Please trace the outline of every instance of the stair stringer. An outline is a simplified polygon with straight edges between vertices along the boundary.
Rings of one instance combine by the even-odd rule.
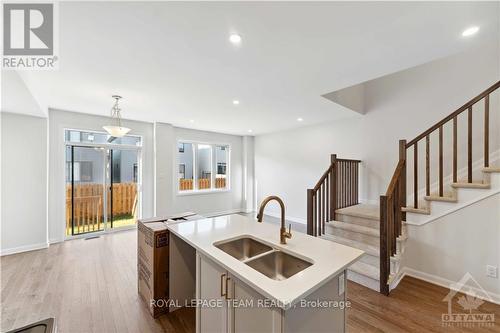
[[[415,225],[421,225],[429,223],[454,212],[498,193],[500,193],[500,172],[487,172],[483,171],[483,179],[481,180],[483,184],[489,184],[489,188],[456,188],[452,189],[457,199],[457,202],[429,201],[422,201],[420,208],[427,210],[429,215],[410,212],[406,212],[406,224]]]

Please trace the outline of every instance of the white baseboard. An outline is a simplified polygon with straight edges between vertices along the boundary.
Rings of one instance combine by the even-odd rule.
[[[1,250],[0,255],[1,256],[9,255],[24,252],[37,250],[44,249],[49,247],[49,243],[38,243],[40,244],[36,244],[26,245],[18,247]]]
[[[403,267],[400,272],[401,274],[399,278],[398,276],[397,283],[390,289],[394,289],[397,285],[402,280],[404,276],[409,276],[434,284],[448,289],[452,289],[464,293],[467,293],[461,290],[456,290],[453,286],[458,282],[427,273],[413,269],[408,267]],[[485,299],[482,295],[482,290],[471,286],[466,286],[471,289],[475,297],[500,305],[500,294],[496,294],[496,293],[485,290],[489,294],[490,299]]]
[[[402,280],[406,274],[405,273],[404,268],[402,269],[400,269],[396,276],[393,280],[393,281],[389,286],[389,290],[392,290],[396,288]]]

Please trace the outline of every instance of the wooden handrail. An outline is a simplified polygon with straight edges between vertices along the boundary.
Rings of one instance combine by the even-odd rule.
[[[323,174],[320,178],[316,185],[314,186],[313,190],[316,191],[321,187],[324,181],[328,175],[332,172],[333,164],[329,166],[329,167]]]
[[[391,179],[391,180],[385,195],[388,197],[391,197],[396,187],[402,172],[405,166],[405,162],[404,160],[400,160]]]
[[[409,148],[417,142],[424,138],[431,133],[438,129],[438,128],[454,118],[466,110],[467,110],[475,104],[500,87],[500,80],[469,101],[452,113],[428,129],[407,143],[406,148]]]
[[[307,190],[307,231],[309,235],[319,236],[325,233],[325,223],[335,219],[335,213],[336,209],[351,206],[359,203],[358,194],[358,184],[359,166],[360,160],[344,159],[338,159],[335,154],[331,156],[331,161],[330,165],[320,178],[313,188]]]
[[[431,196],[430,180],[431,166],[430,143],[431,135],[434,131],[438,131],[437,161],[438,169],[436,173],[438,181],[437,196],[444,197],[444,133],[443,126],[449,122],[453,121],[452,140],[452,180],[455,184],[458,180],[458,161],[457,157],[458,151],[458,116],[467,111],[467,149],[466,153],[467,159],[467,182],[472,183],[472,162],[473,137],[472,133],[473,109],[474,105],[484,99],[484,140],[483,151],[484,167],[489,167],[489,130],[490,94],[500,88],[500,80],[494,84],[434,125],[407,143],[404,139],[399,142],[399,160],[385,194],[380,196],[380,293],[389,294],[389,287],[388,283],[391,272],[390,258],[397,253],[397,239],[402,233],[402,221],[406,220],[406,214],[401,208],[406,207],[407,193],[406,189],[407,181],[407,152],[408,148],[413,148],[413,208],[419,209],[419,152],[418,143],[425,138],[425,196]]]

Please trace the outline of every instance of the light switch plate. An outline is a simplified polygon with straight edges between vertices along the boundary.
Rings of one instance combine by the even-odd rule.
[[[497,278],[498,276],[498,270],[496,266],[488,265],[486,267],[486,274],[488,277]]]
[[[345,287],[345,273],[343,273],[339,275],[338,282],[339,283],[338,288],[339,293],[338,294],[340,297],[343,293],[344,295]]]

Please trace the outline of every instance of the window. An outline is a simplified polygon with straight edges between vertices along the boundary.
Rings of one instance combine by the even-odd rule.
[[[228,151],[227,146],[215,146],[215,160],[217,168],[217,172],[215,182],[215,187],[219,189],[223,189],[227,188],[227,171]]]
[[[181,178],[185,178],[185,164],[179,164],[179,177]]]
[[[197,163],[197,189],[210,189],[211,187],[212,154],[212,148],[210,145],[202,144],[197,144],[197,153],[196,157]]]
[[[194,145],[190,143],[182,143],[182,153],[180,150],[181,145],[179,144],[178,162],[179,164],[179,190],[183,191],[194,190],[194,176],[193,172],[194,168]]]
[[[93,163],[90,161],[78,161],[74,163],[73,171],[74,175],[74,183],[85,182],[93,182]],[[71,183],[71,162],[66,161],[66,181]]]
[[[84,143],[103,144],[107,143],[127,145],[142,146],[142,142],[141,137],[132,135],[128,135],[121,138],[112,137],[106,133],[98,132],[85,131],[73,130],[65,130],[65,141],[69,143]]]
[[[227,189],[229,188],[228,176],[229,168],[228,160],[229,152],[229,145],[223,145],[200,143],[178,142],[178,179],[180,192],[189,191],[205,191]]]
[[[133,165],[133,182],[136,183],[138,182],[138,165],[139,164],[135,163]]]
[[[224,163],[218,162],[217,165],[217,174],[220,175],[225,175],[226,173],[226,163]]]

